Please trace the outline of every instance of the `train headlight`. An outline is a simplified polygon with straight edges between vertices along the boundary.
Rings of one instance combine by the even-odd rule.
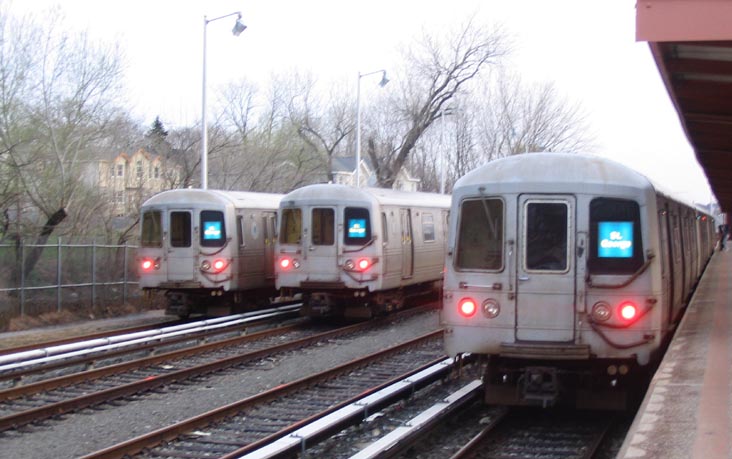
[[[201,270],[204,271],[209,271],[211,268],[211,263],[207,260],[203,260],[201,264]]]
[[[472,317],[477,311],[477,303],[471,298],[464,298],[459,301],[458,306],[458,311],[463,317],[468,318]]]
[[[619,311],[620,315],[623,319],[627,321],[631,321],[635,319],[638,315],[638,310],[635,304],[628,302],[623,302],[619,307]]]
[[[345,261],[344,265],[345,269],[350,270],[354,270],[355,268],[355,263],[350,259],[349,259]]]
[[[488,318],[492,319],[496,317],[500,314],[500,307],[499,302],[493,299],[488,299],[483,302],[482,307],[483,314]]]
[[[591,314],[594,321],[599,322],[604,322],[608,320],[612,315],[612,311],[608,303],[602,302],[598,302],[593,306]]]

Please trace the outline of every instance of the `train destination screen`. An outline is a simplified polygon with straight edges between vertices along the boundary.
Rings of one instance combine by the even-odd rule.
[[[361,239],[366,237],[366,219],[361,219],[352,218],[348,219],[347,234],[347,238],[352,238]]]
[[[203,233],[203,240],[220,240],[222,237],[221,225],[221,221],[213,221],[211,222],[204,222],[203,225],[204,230]]]
[[[629,258],[633,257],[633,222],[627,221],[600,221],[598,224],[598,257],[603,258]]]

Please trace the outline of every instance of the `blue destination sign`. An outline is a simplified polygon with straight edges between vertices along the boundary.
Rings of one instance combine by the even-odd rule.
[[[203,237],[204,240],[216,240],[221,239],[222,235],[221,228],[221,221],[215,221],[213,222],[204,222],[203,224],[204,228]]]
[[[633,222],[598,222],[598,257],[603,258],[631,258],[633,255]]]
[[[348,238],[364,238],[366,235],[366,219],[348,219]]]

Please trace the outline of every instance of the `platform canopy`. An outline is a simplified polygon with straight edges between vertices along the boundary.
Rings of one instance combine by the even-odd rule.
[[[636,6],[636,40],[648,42],[653,56],[671,99],[676,109],[687,137],[723,210],[728,213],[732,212],[732,1],[724,0],[638,0]]]

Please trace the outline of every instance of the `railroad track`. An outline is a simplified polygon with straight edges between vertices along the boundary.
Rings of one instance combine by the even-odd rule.
[[[286,384],[237,402],[86,456],[85,459],[136,457],[232,458],[251,454],[281,438],[297,434],[298,429],[324,418],[375,394],[393,383],[416,375],[428,367],[443,365],[419,382],[403,383],[401,396],[405,397],[427,384],[444,377],[452,371],[452,367],[445,364],[441,340],[443,331],[439,330],[326,371]],[[357,422],[368,414],[381,408],[379,404],[359,406],[350,422]],[[316,442],[318,437],[329,434],[344,427],[342,423],[320,427],[308,441]],[[387,395],[382,403],[389,403],[393,398]],[[295,442],[295,451],[302,446]]]
[[[8,347],[0,350],[0,359],[9,354],[15,354],[28,351],[67,344],[84,340],[90,340],[135,333],[152,329],[179,325],[191,322],[190,320],[175,319],[159,323],[120,328],[115,330],[109,330],[82,335],[74,336],[22,345],[18,346]]]
[[[607,434],[617,420],[616,416],[608,413],[545,410],[533,409],[517,409],[510,412],[499,422],[482,432],[450,459],[470,458],[479,459],[523,458],[562,459],[590,459],[594,457]]]
[[[359,332],[396,318],[392,316],[387,319],[356,324],[323,332],[317,328],[292,325],[200,345],[194,348],[187,348],[55,378],[0,391],[0,431],[12,429],[63,414],[172,385],[184,383],[222,370],[240,367],[250,362]],[[403,313],[403,317],[414,314],[421,310],[415,309]]]
[[[229,336],[247,333],[253,327],[276,326],[289,318],[297,317],[300,304],[218,318],[177,324],[160,328],[149,327],[126,329],[125,333],[115,332],[103,335],[95,334],[78,338],[74,341],[47,343],[34,348],[23,347],[18,350],[0,355],[0,389],[33,383],[53,378],[131,359],[137,356],[181,348],[197,346],[204,342],[222,340]]]

